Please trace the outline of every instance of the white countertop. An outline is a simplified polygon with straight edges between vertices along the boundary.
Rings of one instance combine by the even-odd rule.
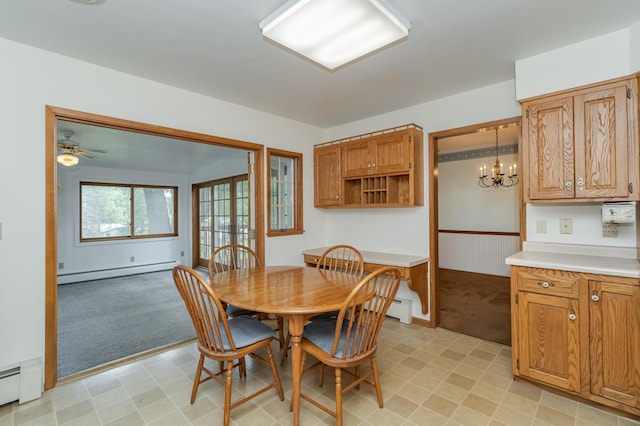
[[[366,264],[370,263],[401,267],[411,267],[425,263],[429,261],[429,258],[420,256],[398,254],[367,251],[360,251]],[[320,247],[311,249],[303,250],[303,255],[321,256],[322,254],[328,247]]]
[[[525,243],[524,250],[506,258],[506,264],[510,265],[532,267],[617,276],[621,277],[640,278],[640,262],[635,258],[628,257],[628,251],[621,254],[624,256],[609,256],[613,254],[619,254],[614,250],[610,250],[605,247],[580,247],[557,244],[546,244],[543,248],[532,245],[528,247]]]

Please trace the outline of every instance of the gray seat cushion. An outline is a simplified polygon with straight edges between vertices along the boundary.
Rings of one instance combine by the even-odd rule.
[[[255,312],[234,306],[235,305],[227,305],[226,310],[227,315],[230,317],[235,317],[245,315],[251,315],[255,314]]]
[[[336,320],[331,320],[315,321],[305,327],[303,333],[303,337],[310,341],[326,353],[330,354],[333,346],[336,326]],[[336,358],[342,358],[344,345],[346,340],[346,323],[343,323],[342,331],[341,333],[337,350],[334,356]]]
[[[274,336],[275,332],[272,328],[253,318],[245,316],[234,318],[228,320],[229,328],[233,338],[236,348],[244,347]],[[227,350],[231,349],[227,336],[223,329],[221,331],[223,343],[223,347]]]

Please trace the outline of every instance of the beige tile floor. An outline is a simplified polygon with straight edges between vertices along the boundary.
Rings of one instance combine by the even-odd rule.
[[[388,317],[379,336],[378,359],[385,405],[383,410],[378,407],[373,387],[364,386],[347,394],[344,403],[345,425],[586,425],[640,425],[640,423],[548,392],[527,383],[513,381],[510,364],[511,348],[441,329],[431,329],[416,325],[405,325]],[[222,423],[222,387],[214,381],[202,384],[195,405],[189,405],[190,391],[198,354],[194,343],[184,346],[76,381],[60,385],[44,394],[41,399],[21,405],[16,403],[0,406],[0,426],[81,425],[217,425]],[[280,369],[286,401],[280,401],[274,389],[231,411],[231,425],[292,425],[292,416],[289,412],[290,368],[289,363]],[[250,361],[247,380],[234,377],[234,398],[258,386],[271,376],[267,367]],[[325,387],[318,389],[315,374],[310,373],[303,378],[303,391],[329,404],[333,402],[332,370],[326,369]],[[301,425],[334,424],[334,419],[302,400]],[[276,357],[279,353],[275,341],[272,345]]]

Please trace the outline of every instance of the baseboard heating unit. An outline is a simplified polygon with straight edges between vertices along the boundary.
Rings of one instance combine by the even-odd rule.
[[[0,405],[18,400],[20,404],[36,399],[41,398],[42,363],[40,358],[34,359],[22,362],[18,365],[0,369]]]
[[[387,312],[387,316],[393,317],[399,319],[401,323],[410,324],[412,321],[412,301],[407,299],[395,298],[391,304]]]

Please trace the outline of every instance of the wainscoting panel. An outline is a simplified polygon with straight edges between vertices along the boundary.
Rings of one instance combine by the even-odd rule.
[[[439,231],[439,268],[501,276],[510,276],[509,266],[505,264],[505,258],[518,252],[520,236],[514,235],[491,234]]]

